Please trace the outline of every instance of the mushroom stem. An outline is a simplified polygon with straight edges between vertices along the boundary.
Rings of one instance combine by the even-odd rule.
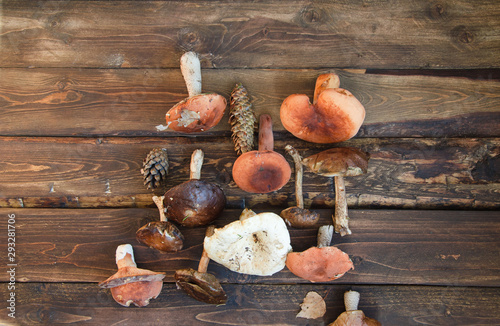
[[[181,71],[185,81],[189,96],[190,97],[202,94],[202,88],[201,67],[199,58],[195,52],[187,52],[182,55],[180,61],[180,65]]]
[[[331,225],[324,225],[319,228],[317,238],[317,248],[328,247],[330,244],[331,240],[333,236],[333,226]]]
[[[295,166],[295,175],[296,173],[295,182],[295,188],[296,206],[300,208],[304,208],[303,195],[302,190],[303,168],[302,159],[300,155],[296,149],[290,145],[285,145],[285,149],[289,155],[293,158]]]
[[[134,259],[133,247],[129,244],[122,244],[117,247],[115,255],[116,262],[118,269],[120,269],[126,267],[137,267],[137,266]]]
[[[339,88],[340,86],[340,80],[338,75],[334,73],[326,73],[328,74],[323,74],[318,77],[316,81],[314,95],[313,100],[313,104],[316,104],[317,102],[318,97],[321,92],[327,89],[335,88]]]
[[[360,294],[359,292],[350,290],[351,291],[346,291],[344,294],[344,302],[346,309],[346,311],[351,311],[358,310],[358,306],[360,298]]]
[[[199,180],[201,177],[201,170],[203,162],[204,156],[204,152],[200,149],[196,149],[193,153],[191,157],[190,170],[190,179],[192,180],[194,179]]]
[[[341,236],[350,235],[351,231],[348,225],[348,209],[347,205],[345,189],[345,185],[343,176],[335,176],[335,191],[336,197],[334,218],[335,232],[340,234]]]
[[[165,197],[163,196],[153,196],[152,198],[157,207],[159,211],[160,217],[160,221],[165,222],[167,222],[167,218],[165,213],[163,201]]]
[[[202,273],[206,273],[208,268],[208,266],[210,259],[204,247],[202,254],[198,267],[198,272]],[[206,231],[205,236],[208,237],[212,236],[214,233],[215,226],[211,225],[206,229]]]
[[[258,144],[259,142],[258,149],[260,151],[272,151],[274,146],[274,141],[272,129],[272,117],[268,114],[262,114],[259,118],[259,139]]]

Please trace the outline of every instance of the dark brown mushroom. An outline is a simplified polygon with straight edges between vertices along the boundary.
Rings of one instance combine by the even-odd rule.
[[[158,126],[157,129],[162,130],[169,128],[175,131],[187,133],[206,131],[218,124],[224,114],[227,103],[226,99],[219,94],[213,93],[202,94],[201,73],[200,61],[196,53],[192,52],[187,52],[180,59],[181,71],[185,80],[189,95],[189,97],[172,107],[166,114],[166,120],[167,126]]]
[[[150,300],[157,298],[162,289],[163,283],[164,273],[157,273],[149,270],[137,268],[134,258],[133,249],[130,244],[125,244],[117,247],[116,252],[116,263],[119,271],[106,280],[98,284],[101,288],[109,288],[115,301],[121,305],[129,307],[132,303],[139,307],[143,307],[148,305]]]
[[[165,215],[163,204],[164,197],[153,196],[153,200],[157,206],[160,214],[160,221],[149,222],[136,231],[136,238],[138,241],[158,250],[166,252],[174,252],[182,249],[184,238],[179,229],[173,224],[168,221]]]
[[[295,168],[295,188],[296,206],[287,208],[280,213],[280,215],[285,221],[287,225],[297,228],[305,228],[314,226],[319,221],[319,215],[318,213],[304,208],[304,204],[302,190],[303,169],[302,158],[296,149],[290,145],[286,145],[285,149],[289,155],[293,157]]]
[[[272,128],[272,120],[270,115],[266,114],[260,115],[259,140],[259,149],[256,151],[252,151],[244,153],[238,157],[234,164],[232,171],[233,178],[236,184],[243,190],[252,193],[269,193],[280,189],[289,181],[291,174],[291,169],[285,158],[280,154],[273,151],[274,143]]]
[[[167,191],[164,196],[164,204],[167,218],[187,227],[193,227],[207,225],[220,215],[225,206],[226,198],[223,191],[218,185],[206,181],[200,180],[204,154],[201,149],[196,149],[191,156],[190,175],[190,180],[174,187]]]
[[[191,268],[182,269],[176,271],[174,277],[176,281],[177,287],[185,291],[190,296],[197,300],[211,304],[225,304],[227,300],[226,294],[219,282],[213,274],[207,273],[207,270],[210,259],[205,249],[204,248],[198,267],[198,271]],[[215,227],[212,225],[206,229],[206,237],[211,236],[214,232]]]
[[[314,173],[324,176],[331,177],[335,177],[335,188],[336,196],[334,222],[335,228],[335,232],[342,236],[351,234],[348,224],[347,204],[345,190],[344,177],[349,176],[358,176],[367,172],[370,155],[367,153],[355,148],[332,148],[311,156],[303,160],[304,165],[308,166]]]

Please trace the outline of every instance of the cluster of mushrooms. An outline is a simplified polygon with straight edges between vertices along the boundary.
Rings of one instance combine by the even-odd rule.
[[[161,196],[154,196],[153,200],[158,208],[160,220],[146,224],[137,231],[136,237],[138,241],[159,251],[170,252],[182,250],[184,238],[176,224],[186,227],[196,227],[207,226],[203,246],[203,252],[197,270],[189,268],[176,271],[174,276],[177,286],[195,299],[212,304],[225,304],[227,295],[214,275],[206,272],[210,259],[235,272],[258,276],[272,275],[280,271],[286,266],[293,274],[312,282],[327,282],[339,278],[354,267],[348,255],[330,244],[334,231],[342,236],[350,234],[343,177],[360,175],[367,172],[369,154],[355,148],[337,147],[303,158],[290,144],[284,148],[294,161],[296,206],[283,210],[280,215],[270,212],[256,213],[249,209],[244,209],[239,219],[218,229],[211,224],[222,212],[226,203],[224,192],[217,184],[201,180],[201,169],[205,153],[199,148],[191,155],[190,180],[171,188]],[[318,76],[312,104],[305,94],[292,94],[284,100],[280,110],[280,119],[286,129],[295,136],[305,141],[324,144],[341,142],[352,138],[358,131],[364,120],[365,112],[363,105],[347,90],[340,88],[338,76],[332,72]],[[291,179],[291,169],[286,159],[272,149],[274,145],[271,116],[263,113],[259,118],[258,148],[241,151],[233,166],[232,177],[238,187],[246,192],[262,194],[280,190]],[[196,53],[188,52],[181,57],[181,70],[190,96],[176,105],[166,113],[166,126],[157,126],[158,130],[170,129],[184,133],[194,133],[206,131],[218,124],[228,103],[224,97],[215,93],[202,93],[200,62]],[[99,284],[102,288],[109,288],[115,300],[122,305],[144,306],[159,295],[165,274],[137,268],[131,244],[118,246],[116,253],[117,273]],[[317,245],[303,252],[292,252],[288,228],[313,228],[319,220],[319,214],[304,208],[302,192],[303,166],[308,167],[312,172],[322,176],[335,178],[336,203],[333,224],[319,227]],[[168,162],[160,162],[160,158],[155,158],[151,164],[168,169]],[[247,119],[251,125],[247,129],[253,138],[253,125],[257,120]],[[233,133],[233,140],[242,142],[240,134]],[[165,175],[163,171],[154,176],[158,182]],[[253,139],[245,139],[246,144],[254,144]],[[159,156],[167,153],[160,151]]]

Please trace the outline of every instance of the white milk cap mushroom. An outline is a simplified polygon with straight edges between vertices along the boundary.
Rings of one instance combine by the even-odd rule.
[[[220,229],[215,229],[214,234],[209,237],[205,237],[204,246],[209,258],[235,272],[252,275],[265,276],[271,275],[282,270],[285,266],[287,254],[292,250],[289,233],[285,223],[281,217],[275,213],[265,212],[233,222]]]

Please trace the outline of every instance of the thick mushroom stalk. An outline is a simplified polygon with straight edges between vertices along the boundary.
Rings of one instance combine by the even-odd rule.
[[[318,233],[318,242],[317,247],[312,247],[303,252],[292,252],[287,255],[286,265],[291,272],[297,276],[312,282],[326,282],[334,280],[343,276],[348,271],[354,268],[353,264],[348,255],[337,248],[329,245],[333,234],[333,226],[327,225],[319,228]]]
[[[363,122],[365,117],[365,110],[362,104],[348,91],[339,87],[339,76],[333,73],[330,73],[321,75],[317,78],[314,95],[313,103],[311,104],[308,96],[304,94],[293,94],[287,97],[283,102],[280,109],[280,115],[281,121],[286,130],[298,138],[311,142],[318,143],[329,143],[342,142],[355,136]]]
[[[143,269],[138,269],[134,260],[133,247],[129,244],[125,244],[117,247],[116,254],[116,263],[119,271],[98,285],[103,288],[109,288],[115,301],[121,305],[129,307],[132,303],[139,307],[143,307],[149,304],[150,299],[155,299],[161,291],[163,283],[164,273],[158,273]]]
[[[259,146],[257,151],[252,151],[244,153],[238,157],[234,164],[232,171],[233,179],[240,189],[252,193],[269,193],[281,189],[289,180],[291,176],[291,169],[285,158],[280,154],[274,151],[274,141],[272,129],[272,121],[271,116],[267,114],[260,115],[259,136]]]
[[[335,212],[333,218],[336,233],[340,233],[341,237],[352,233],[349,227],[348,207],[347,204],[344,177],[355,176],[367,173],[369,154],[358,149],[354,148],[332,148],[306,158],[303,160],[303,164],[309,167],[315,173],[323,176],[334,177],[336,198],[335,205]]]
[[[202,82],[200,61],[197,54],[193,52],[187,52],[181,57],[180,61],[181,71],[185,81],[188,91],[189,97],[178,103],[166,113],[166,126],[157,126],[157,130],[161,131],[169,128],[175,131],[189,133],[206,131],[218,124],[224,113],[227,103],[226,99],[219,94],[213,93],[202,94]]]
[[[174,252],[182,249],[184,238],[182,234],[178,228],[167,220],[163,205],[163,201],[164,197],[153,196],[153,200],[157,206],[160,216],[160,221],[149,222],[136,231],[136,239],[140,242],[145,244],[152,248],[165,252]]]
[[[220,229],[215,229],[213,236],[205,237],[204,244],[205,248],[209,257],[216,262],[235,272],[246,274],[263,276],[267,275],[271,275],[278,272],[284,268],[287,254],[292,250],[288,230],[282,218],[276,214],[268,212],[257,214],[250,210],[246,209],[243,212],[239,220],[233,222]]]
[[[191,268],[182,269],[176,271],[174,277],[176,280],[177,287],[185,291],[190,296],[197,300],[211,304],[223,304],[227,302],[227,297],[221,285],[214,275],[207,273],[207,270],[210,259],[205,249],[203,249],[202,257],[201,257],[197,271]],[[212,236],[215,227],[211,225],[206,229],[206,236]]]
[[[381,323],[374,319],[365,316],[362,310],[358,310],[358,305],[360,297],[359,292],[355,291],[348,291],[344,293],[344,302],[346,309],[334,322],[327,326],[347,326],[345,325],[354,326],[381,326]]]
[[[167,218],[187,227],[193,227],[207,225],[220,215],[225,206],[226,198],[223,191],[218,185],[201,180],[200,178],[204,155],[202,149],[196,149],[191,156],[190,173],[190,180],[183,183],[172,188],[165,193],[163,202],[166,209],[166,214]]]
[[[284,219],[286,224],[296,228],[306,228],[315,225],[319,219],[319,215],[318,213],[304,208],[304,204],[302,191],[303,169],[302,158],[296,149],[290,145],[286,145],[285,149],[289,155],[293,157],[295,168],[295,188],[296,206],[287,208],[280,213],[280,216]]]

